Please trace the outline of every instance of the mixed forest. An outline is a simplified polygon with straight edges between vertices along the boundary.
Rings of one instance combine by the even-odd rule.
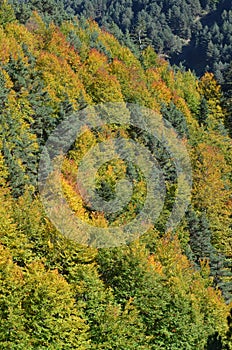
[[[30,1],[26,0],[21,1],[11,0],[14,4],[16,9],[16,18],[25,23],[33,10],[39,11],[46,21],[51,18],[58,23],[65,19],[75,16],[89,18],[96,21],[101,27],[114,35],[119,41],[127,46],[138,56],[143,49],[150,45],[161,55],[167,59],[173,64],[178,64],[182,63],[185,67],[190,68],[200,75],[207,71],[213,71],[219,82],[223,82],[223,73],[231,61],[232,49],[231,37],[232,33],[232,4],[230,0],[185,0],[181,1],[173,0],[120,1],[98,0],[64,0],[60,1],[50,0],[40,1],[34,0]]]
[[[230,2],[209,0],[183,1],[80,1],[32,0],[28,1],[0,0],[0,7],[0,201],[0,348],[4,350],[64,349],[139,350],[232,350],[232,201],[232,101],[231,93],[232,11]],[[83,108],[106,102],[121,102],[127,109],[127,103],[134,103],[152,110],[172,124],[187,149],[191,161],[193,181],[191,203],[175,232],[165,232],[165,226],[178,190],[175,165],[160,143],[133,128],[110,125],[106,128],[93,129],[86,127],[82,137],[78,138],[67,153],[62,169],[61,184],[67,201],[76,215],[92,225],[107,228],[135,217],[141,208],[146,192],[146,181],[133,167],[127,170],[127,164],[120,160],[109,162],[98,174],[97,185],[102,197],[106,199],[113,194],[117,181],[129,175],[133,178],[133,196],[125,211],[114,216],[94,211],[84,202],[76,186],[76,174],[81,160],[91,147],[116,133],[132,139],[153,150],[164,174],[166,193],[164,208],[155,224],[143,235],[129,244],[113,248],[96,248],[81,244],[62,235],[50,221],[41,202],[38,189],[38,169],[41,152],[50,134],[64,119]],[[176,54],[184,55],[185,46],[191,43],[193,49],[202,52],[201,60],[178,66]],[[168,60],[175,60],[173,67]]]

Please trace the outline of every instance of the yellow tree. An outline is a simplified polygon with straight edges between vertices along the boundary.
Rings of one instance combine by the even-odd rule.
[[[231,185],[228,176],[230,172],[230,168],[226,161],[222,152],[218,147],[203,143],[199,143],[192,155],[194,167],[193,178],[194,182],[193,189],[193,204],[200,210],[206,212],[210,222],[210,228],[212,229],[213,237],[213,242],[218,248],[226,253],[229,253],[231,248],[231,211],[232,207],[231,196]]]

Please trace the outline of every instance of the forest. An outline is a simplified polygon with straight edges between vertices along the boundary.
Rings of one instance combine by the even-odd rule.
[[[120,1],[96,0],[92,1],[86,0],[64,0],[60,1],[50,0],[39,1],[35,0],[27,1],[9,0],[15,4],[17,19],[24,23],[35,9],[44,17],[45,21],[51,18],[59,23],[68,17],[76,16],[93,19],[104,29],[110,32],[123,44],[130,48],[137,57],[144,48],[151,45],[155,51],[170,61],[172,65],[181,63],[187,68],[195,71],[199,77],[207,71],[213,72],[220,83],[222,83],[224,73],[231,61],[232,49],[231,37],[232,33],[232,4],[230,0],[172,0]]]
[[[232,350],[232,96],[231,32],[229,32],[232,11],[230,2],[209,0],[195,1],[106,1],[0,0],[0,198],[0,348],[4,350],[59,350],[63,349],[140,350]],[[86,124],[81,135],[75,139],[65,154],[58,178],[63,195],[74,216],[88,224],[108,232],[137,217],[145,204],[145,198],[149,191],[146,177],[135,165],[116,156],[97,170],[95,184],[97,194],[107,202],[114,198],[118,183],[124,179],[132,183],[132,196],[122,211],[111,213],[93,209],[84,201],[76,181],[78,170],[82,165],[82,160],[91,149],[118,136],[153,152],[163,176],[165,199],[159,216],[143,235],[137,231],[137,237],[126,244],[99,247],[98,243],[84,244],[63,234],[48,216],[40,194],[38,174],[47,144],[57,127],[70,118],[81,118],[83,111],[97,106],[106,114],[105,103],[118,104],[123,113],[130,115],[130,106],[136,106],[145,111],[140,119],[141,125],[146,122],[146,110],[154,111],[160,123],[165,121],[169,133],[188,154],[192,171],[191,200],[176,227],[166,230],[167,222],[175,207],[175,198],[180,196],[178,168],[173,155],[168,153],[168,145],[136,125],[119,125],[117,119],[107,125],[92,127]],[[177,53],[184,54],[183,48],[190,40],[194,50],[200,51],[204,41],[209,46],[195,67],[189,61],[183,65],[171,60]],[[59,150],[65,139],[53,138],[53,143]],[[58,206],[54,209],[58,217],[62,216],[62,207]],[[80,236],[86,234],[77,226]],[[46,164],[49,169],[50,153]]]

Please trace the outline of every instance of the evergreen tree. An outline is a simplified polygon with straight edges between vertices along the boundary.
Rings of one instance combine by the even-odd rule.
[[[225,109],[225,124],[229,131],[231,136],[232,136],[232,90],[232,62],[228,68],[224,70],[223,74],[224,82],[222,86],[223,90],[223,106]]]

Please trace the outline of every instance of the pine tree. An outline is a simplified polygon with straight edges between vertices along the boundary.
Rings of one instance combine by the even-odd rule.
[[[205,213],[201,213],[197,214],[194,210],[189,210],[187,214],[188,225],[190,233],[190,246],[195,256],[195,262],[199,264],[201,259],[207,259],[211,260],[211,258],[215,253],[216,251],[211,242],[211,233],[208,221],[206,217]]]
[[[225,110],[225,124],[229,131],[231,136],[232,136],[232,126],[231,128],[232,122],[232,107],[231,109],[232,103],[232,62],[228,68],[224,70],[223,74],[224,82],[222,86],[223,90],[223,106]]]

